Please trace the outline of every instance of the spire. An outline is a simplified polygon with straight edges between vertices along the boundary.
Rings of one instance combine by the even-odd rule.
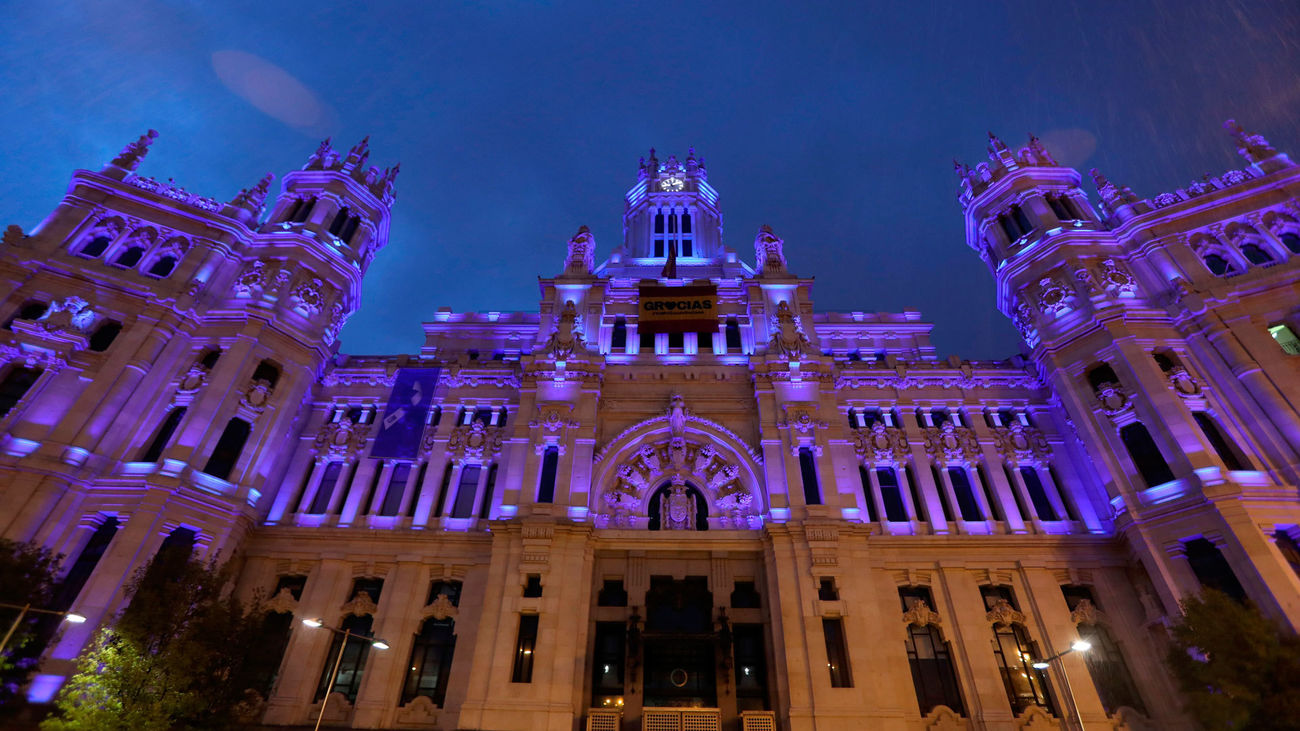
[[[302,170],[312,170],[327,169],[332,166],[337,156],[331,145],[332,138],[327,137],[320,144],[318,148],[309,158]]]
[[[1277,151],[1262,135],[1252,134],[1248,132],[1238,123],[1233,119],[1228,119],[1223,124],[1223,128],[1228,131],[1236,142],[1238,154],[1253,164],[1258,164],[1264,160],[1277,156]]]
[[[1030,164],[1050,166],[1056,166],[1058,163],[1042,144],[1039,138],[1032,133],[1030,133],[1027,147],[1028,155],[1026,156]]]
[[[274,178],[273,174],[267,173],[255,186],[241,190],[230,202],[231,206],[239,207],[253,212],[255,216],[261,214],[268,192],[270,183]]]
[[[360,169],[364,169],[365,164],[369,156],[369,150],[368,143],[369,137],[368,135],[350,149],[343,163],[343,172],[349,173],[353,170]]]
[[[1009,151],[1007,147],[993,132],[989,131],[988,133],[989,143],[989,151],[991,155]]]
[[[150,128],[146,134],[139,137],[136,141],[125,146],[118,156],[111,161],[111,165],[126,171],[135,171],[146,154],[150,146],[158,136],[158,132]]]

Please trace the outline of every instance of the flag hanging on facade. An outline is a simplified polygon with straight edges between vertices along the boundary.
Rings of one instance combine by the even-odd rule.
[[[399,459],[414,459],[417,455],[421,438],[440,372],[440,368],[400,368],[397,374],[383,418],[377,423],[377,430],[370,456],[374,458]]]

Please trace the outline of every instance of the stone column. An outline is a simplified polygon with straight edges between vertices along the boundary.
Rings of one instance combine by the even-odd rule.
[[[1024,604],[1029,623],[1034,624],[1040,639],[1038,648],[1042,657],[1048,657],[1068,649],[1078,637],[1077,628],[1071,617],[1059,585],[1049,570],[1039,566],[1029,566],[1024,561],[1020,562],[1020,574],[1027,590]],[[1078,653],[1071,653],[1052,663],[1048,672],[1052,679],[1061,717],[1066,720],[1066,728],[1099,727],[1107,723],[1108,719],[1082,655]]]
[[[278,678],[269,702],[264,722],[273,725],[303,724],[309,722],[309,713],[327,661],[332,662],[334,658],[326,658],[334,634],[325,628],[310,628],[295,621]],[[352,577],[351,564],[339,555],[325,555],[306,583],[295,619],[318,618],[335,627],[339,618],[339,607],[348,600],[344,597],[350,587]]]
[[[337,524],[342,527],[354,524],[363,507],[367,491],[373,481],[375,470],[383,461],[357,456],[352,478],[348,486],[347,495]],[[391,460],[384,467],[384,471],[391,471]],[[382,491],[376,490],[377,494]]]
[[[1010,729],[1013,717],[1001,676],[991,649],[992,634],[977,581],[964,567],[941,565],[937,573],[935,599],[946,622],[945,635],[951,642],[954,662],[967,706],[967,716],[979,727],[994,729]]]

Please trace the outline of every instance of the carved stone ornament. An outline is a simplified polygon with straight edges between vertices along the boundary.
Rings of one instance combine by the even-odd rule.
[[[502,447],[502,436],[499,427],[488,426],[479,421],[474,421],[470,424],[456,427],[451,433],[448,443],[448,453],[450,458],[458,462],[469,462],[484,463],[490,458],[499,454]]]
[[[979,457],[979,446],[973,431],[968,427],[956,427],[951,420],[939,427],[929,427],[925,429],[925,448],[930,457],[941,466],[954,462],[972,462]]]
[[[237,278],[233,286],[233,290],[237,296],[244,297],[251,296],[254,291],[260,291],[266,288],[268,274],[266,262],[259,260],[251,263]]]
[[[784,359],[793,362],[800,361],[811,348],[808,338],[799,329],[793,312],[787,302],[780,302],[777,308],[775,319],[774,335],[771,340],[771,348]]]
[[[926,602],[922,600],[917,600],[904,612],[902,617],[904,622],[909,625],[914,625],[922,627],[930,625],[939,625],[941,621],[939,614],[930,608]]]
[[[828,428],[827,422],[815,418],[811,409],[794,407],[786,410],[785,419],[777,422],[777,428],[789,428],[799,434],[810,434],[815,430]]]
[[[1277,156],[1277,150],[1261,135],[1249,133],[1238,123],[1232,119],[1224,121],[1223,127],[1234,139],[1238,147],[1237,153],[1253,164]]]
[[[661,501],[661,527],[666,530],[695,530],[697,526],[696,519],[697,504],[695,495],[685,493],[685,479],[679,475],[674,475],[671,479],[671,488]]]
[[[255,412],[259,412],[264,409],[269,400],[272,389],[271,382],[261,379],[256,379],[249,382],[241,401],[242,404]]]
[[[158,131],[150,129],[134,142],[127,144],[119,154],[111,161],[112,165],[125,170],[134,171],[146,155],[150,146],[158,136]]]
[[[530,421],[529,426],[533,428],[539,428],[548,433],[555,433],[563,429],[580,426],[580,422],[568,419],[568,415],[571,411],[571,406],[553,405],[539,405],[539,415],[537,419]]]
[[[590,275],[594,269],[595,240],[588,227],[583,225],[573,237],[568,241],[565,265],[565,274],[580,275]]]
[[[271,182],[274,178],[273,174],[267,173],[254,187],[242,189],[230,202],[231,206],[243,208],[257,215],[262,213]]]
[[[335,302],[331,307],[331,316],[324,333],[327,344],[333,344],[338,338],[339,334],[347,319],[347,313],[342,304]]]
[[[1034,323],[1035,317],[1033,310],[1027,302],[1022,299],[1018,299],[1013,310],[1012,319],[1013,323],[1026,343],[1032,345],[1038,341],[1038,334]]]
[[[347,615],[362,616],[369,615],[373,616],[377,613],[378,607],[369,593],[365,591],[358,591],[351,600],[340,607],[340,611]]]
[[[754,514],[754,497],[741,481],[742,471],[740,466],[727,460],[713,444],[696,442],[689,437],[671,437],[654,443],[644,444],[615,468],[613,483],[602,494],[602,519],[611,527],[633,527],[643,517],[642,510],[648,503],[650,495],[667,478],[674,487],[667,499],[661,501],[660,511],[675,504],[681,514],[691,497],[684,490],[687,479],[701,491],[712,495],[715,514],[721,524],[728,527],[749,528],[749,518]],[[693,507],[689,514],[693,530],[695,513]],[[665,521],[661,523],[667,529],[670,525]]]
[[[787,262],[783,252],[783,240],[778,237],[770,226],[763,224],[755,240],[755,259],[761,274],[782,274],[787,273]]]
[[[1101,616],[1099,612],[1089,599],[1084,598],[1079,600],[1070,616],[1071,620],[1076,624],[1097,624]]]
[[[1198,396],[1202,393],[1202,389],[1198,381],[1181,365],[1175,365],[1167,374],[1170,386],[1178,396],[1185,398]]]
[[[358,454],[366,442],[371,424],[356,424],[346,418],[339,421],[327,423],[322,426],[314,442],[317,453],[346,458]]]
[[[426,619],[431,618],[439,620],[458,618],[458,608],[451,602],[446,594],[439,594],[433,602],[423,608],[422,614],[422,618]]]
[[[1122,413],[1131,406],[1127,395],[1118,383],[1103,383],[1097,386],[1095,394],[1105,413],[1112,416]]]
[[[300,284],[292,290],[290,297],[293,307],[308,317],[313,317],[321,311],[324,303],[324,298],[322,292],[324,281],[314,278],[309,281]]]
[[[53,333],[68,331],[79,333],[84,333],[89,330],[97,318],[97,314],[91,309],[89,303],[81,297],[73,295],[60,300],[54,301],[46,311],[37,321],[45,331]]]
[[[1014,467],[1025,462],[1035,462],[1043,460],[1050,454],[1048,442],[1039,429],[1021,424],[1017,421],[1006,427],[998,427],[993,430],[996,441],[995,445],[998,452],[1009,465]]]
[[[291,591],[288,587],[284,587],[271,599],[266,603],[265,608],[272,613],[287,613],[291,614],[295,612],[298,606],[298,600],[295,599]]]
[[[204,385],[209,374],[209,369],[200,363],[193,363],[182,378],[178,387],[178,392],[184,394],[192,394],[198,391]]]
[[[577,317],[576,304],[570,299],[565,304],[557,320],[556,328],[542,349],[549,358],[556,360],[566,360],[573,356],[576,350],[583,346],[583,338],[581,334],[575,332]]]
[[[1103,288],[1113,296],[1122,297],[1131,297],[1136,295],[1137,289],[1137,282],[1130,273],[1114,260],[1109,258],[1101,261],[1101,278]]]
[[[1036,294],[1039,304],[1040,310],[1045,313],[1057,316],[1073,309],[1068,290],[1052,277],[1045,277],[1039,281]]]
[[[882,422],[875,422],[869,430],[853,430],[855,451],[859,459],[874,464],[897,464],[906,459],[909,453],[909,444],[903,429],[885,426]]]
[[[0,244],[6,247],[25,247],[27,238],[24,234],[20,226],[12,224],[6,227],[3,235],[3,239]]]
[[[990,622],[995,626],[1001,625],[1024,624],[1026,618],[1024,614],[1015,609],[1004,599],[998,599],[993,606],[986,614],[986,620]]]

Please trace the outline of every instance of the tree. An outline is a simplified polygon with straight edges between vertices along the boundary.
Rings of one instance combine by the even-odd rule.
[[[57,571],[61,556],[34,543],[0,539],[0,602],[18,605],[30,604],[39,608],[49,608],[55,593]],[[0,660],[0,706],[9,707],[22,701],[19,691],[35,670],[44,647],[49,638],[49,623],[39,614],[28,614],[12,636]],[[7,632],[19,613],[16,609],[0,609],[0,636]]]
[[[266,667],[279,661],[273,653],[278,643],[266,635],[258,601],[247,607],[225,592],[232,574],[189,557],[189,545],[161,549],[152,563],[133,580],[130,604],[111,629],[104,629],[79,661],[77,671],[55,701],[55,714],[41,725],[44,731],[187,729],[218,729],[242,727],[249,698],[247,691],[266,676]]]
[[[1183,601],[1183,618],[1171,628],[1172,645],[1167,661],[1184,692],[1187,711],[1206,728],[1257,731],[1300,728],[1300,639],[1263,616],[1255,607],[1237,602],[1217,590],[1206,590],[1202,595]]]

